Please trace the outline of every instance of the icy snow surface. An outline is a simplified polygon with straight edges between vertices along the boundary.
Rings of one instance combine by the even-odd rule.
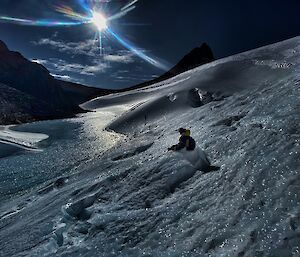
[[[12,145],[18,148],[19,148],[31,151],[37,151],[41,150],[37,148],[36,145],[40,142],[48,138],[48,135],[35,133],[23,132],[14,131],[9,128],[12,126],[0,126],[0,143],[5,144]],[[5,154],[4,151],[0,151],[0,156],[4,154]]]
[[[299,172],[300,108],[300,36],[290,40],[213,62],[144,89],[98,98],[84,104],[84,108],[96,111],[76,119],[35,123],[15,128],[21,131],[47,134],[49,138],[41,142],[42,153],[22,152],[1,159],[1,190],[4,195],[0,208],[0,256],[173,256],[273,256],[300,256],[300,176]],[[203,173],[203,167],[195,167],[195,158],[188,153],[165,151],[170,146],[178,141],[178,127],[189,127],[199,146],[196,160],[208,158],[212,165],[219,166],[219,170]],[[107,125],[107,131],[102,130]]]

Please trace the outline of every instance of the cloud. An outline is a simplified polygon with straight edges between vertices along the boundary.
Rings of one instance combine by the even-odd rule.
[[[110,65],[106,62],[94,62],[90,64],[83,64],[71,62],[68,62],[64,60],[56,58],[50,58],[49,60],[41,59],[31,59],[31,61],[45,66],[45,67],[53,73],[54,74],[50,74],[55,77],[62,76],[63,76],[63,79],[68,80],[68,76],[69,77],[71,81],[72,78],[68,75],[57,75],[57,73],[61,74],[70,73],[74,73],[79,75],[94,76],[98,74],[106,72],[110,67]]]
[[[42,46],[49,46],[54,49],[56,49],[60,52],[78,55],[94,56],[99,53],[98,52],[99,50],[97,46],[97,41],[93,40],[87,40],[79,42],[66,42],[49,38],[43,38],[37,41],[33,41],[31,42],[35,45]]]
[[[53,68],[57,71],[61,73],[68,72],[76,73],[81,75],[94,76],[100,73],[104,73],[110,66],[106,63],[102,62],[94,63],[89,65],[85,65],[77,63],[67,63],[66,61],[53,58],[55,59],[51,59]]]
[[[130,73],[130,70],[118,70],[118,72],[119,74]]]
[[[47,65],[48,63],[48,61],[43,59],[31,59],[31,61],[42,65]]]
[[[62,75],[50,73],[52,74],[49,74],[57,79],[68,81],[72,81],[73,80],[70,76],[66,75]]]
[[[97,46],[97,41],[93,40],[87,40],[79,42],[66,42],[53,39],[49,38],[43,38],[39,40],[31,43],[41,46],[46,45],[61,52],[74,55],[84,55],[90,57],[100,56],[99,53],[99,49]],[[127,64],[135,62],[133,53],[129,51],[125,50],[121,50],[114,53],[107,54],[102,57],[103,61],[114,63]],[[108,50],[112,53],[112,48]]]
[[[131,52],[127,51],[119,51],[118,54],[109,54],[104,56],[103,58],[105,61],[119,63],[127,64],[132,63],[134,62],[133,55]]]
[[[31,61],[42,65],[47,66],[47,69],[57,73],[50,73],[50,75],[57,79],[77,83],[84,83],[84,80],[72,77],[68,75],[64,74],[55,74],[60,72],[62,73],[70,71],[70,72],[82,74],[82,73],[86,73],[90,76],[94,75],[95,73],[100,72],[100,70],[96,70],[96,65],[89,66],[85,66],[77,64],[71,64],[73,63],[68,64],[66,61],[53,58],[55,59],[48,60],[40,59],[31,59]]]
[[[64,81],[76,83],[81,84],[86,84],[84,79],[75,78],[67,75],[55,74],[51,73],[50,75],[54,77],[56,79]]]
[[[114,72],[116,73],[111,74],[111,78],[116,82],[125,82],[140,83],[145,81],[149,81],[153,79],[159,77],[156,75],[139,75],[129,74],[123,75],[118,72]]]

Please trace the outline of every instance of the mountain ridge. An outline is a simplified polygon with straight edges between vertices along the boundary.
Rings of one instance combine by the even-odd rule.
[[[195,48],[181,59],[174,67],[156,79],[152,80],[124,89],[115,90],[90,87],[76,83],[60,80],[53,77],[47,69],[41,64],[26,59],[21,53],[9,50],[6,44],[0,40],[0,84],[10,87],[16,90],[19,97],[26,95],[25,99],[27,103],[21,105],[21,101],[16,101],[16,97],[7,93],[2,95],[2,104],[11,100],[11,104],[14,108],[5,108],[4,104],[2,108],[10,112],[6,114],[2,113],[0,119],[0,124],[5,124],[29,122],[39,120],[74,117],[78,113],[86,112],[79,105],[94,98],[110,94],[133,90],[137,88],[141,88],[173,77],[188,70],[215,60],[211,49],[205,42],[201,46]],[[43,110],[35,110],[29,106],[38,106]],[[18,110],[18,115],[11,112],[16,107]],[[23,110],[17,108],[18,103],[22,107],[27,107]],[[20,114],[24,114],[24,119]]]
[[[114,90],[104,90],[85,86],[69,82],[62,81],[55,79],[43,65],[26,59],[21,53],[9,50],[6,44],[0,40],[0,81],[2,89],[9,87],[17,91],[9,90],[5,90],[1,96],[0,103],[2,103],[2,110],[10,112],[6,113],[1,112],[0,123],[5,124],[29,122],[39,120],[74,117],[76,114],[84,112],[78,105],[95,97],[111,93]],[[41,110],[35,110],[28,106],[35,106],[43,109]],[[7,108],[3,103],[6,103],[11,107]],[[25,99],[16,99],[16,96],[21,97]],[[18,113],[13,113],[13,110],[18,110]],[[11,92],[19,92],[15,95]]]

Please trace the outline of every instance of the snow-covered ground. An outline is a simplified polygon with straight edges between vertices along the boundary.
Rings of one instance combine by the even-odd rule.
[[[44,122],[20,126],[21,131],[47,134],[50,138],[43,141],[41,153],[21,153],[1,159],[1,176],[6,175],[3,189],[14,179],[9,188],[10,192],[21,192],[23,186],[28,192],[18,196],[7,194],[0,208],[0,256],[210,256],[281,256],[300,256],[300,173],[299,169],[300,163],[300,36],[293,39],[214,62],[187,72],[167,81],[142,89],[96,99],[87,103],[82,107],[97,111],[73,120]],[[178,141],[178,127],[189,127],[199,147],[204,150],[211,163],[221,169],[205,173],[190,161],[189,154],[165,151],[170,146]],[[44,177],[45,183],[37,187],[39,180],[35,181],[33,177]],[[124,113],[108,125],[108,133],[102,130],[120,112]],[[32,187],[22,179],[26,172],[28,177]]]
[[[35,151],[39,149],[35,146],[41,141],[45,140],[49,137],[48,135],[36,133],[22,132],[15,131],[11,129],[11,126],[0,126],[0,143],[12,145],[18,147],[22,149]]]

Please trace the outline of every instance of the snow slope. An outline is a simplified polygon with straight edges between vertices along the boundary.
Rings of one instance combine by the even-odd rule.
[[[0,205],[0,256],[184,256],[281,256],[300,256],[300,196],[299,192],[300,140],[300,89],[300,37],[283,42],[213,62],[147,88],[99,98],[84,104],[84,108],[99,111],[103,108],[112,109],[124,105],[127,110],[107,127],[124,134],[126,138],[105,152],[102,156],[78,165],[76,173],[54,179],[27,194]],[[213,164],[221,169],[206,174],[195,167],[186,157],[186,153],[166,152],[167,147],[177,142],[179,127],[190,127],[193,136]]]

